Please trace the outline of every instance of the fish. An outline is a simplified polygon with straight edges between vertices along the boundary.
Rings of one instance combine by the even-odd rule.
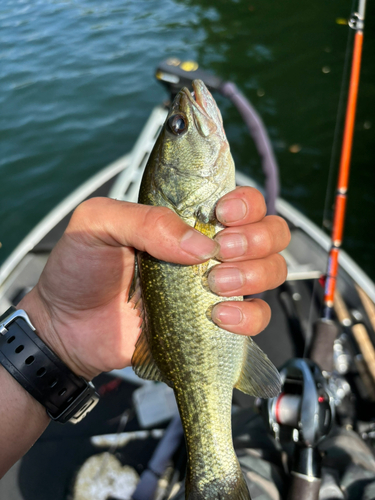
[[[136,345],[132,360],[133,369],[139,377],[167,383],[174,391],[184,431],[188,457],[185,485],[185,500],[247,500],[251,498],[234,450],[231,429],[231,408],[233,387],[248,394],[264,398],[275,397],[280,391],[280,377],[278,371],[265,354],[249,336],[237,335],[222,329],[212,321],[210,313],[214,305],[224,300],[243,300],[243,297],[222,298],[208,288],[207,276],[211,268],[219,262],[213,258],[199,265],[179,265],[158,260],[144,251],[137,254],[137,273],[135,277],[140,282],[143,311],[142,331]],[[215,206],[221,197],[235,188],[235,167],[223,126],[221,114],[213,97],[202,81],[194,80],[192,93],[185,87],[176,96],[146,166],[140,187],[139,204],[168,207],[190,226],[212,238],[223,228],[215,216]]]

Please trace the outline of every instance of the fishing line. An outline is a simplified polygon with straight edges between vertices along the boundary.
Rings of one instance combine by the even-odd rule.
[[[338,152],[339,138],[342,127],[343,116],[345,112],[346,96],[348,84],[349,64],[351,60],[351,43],[354,35],[353,30],[349,26],[349,21],[348,24],[348,31],[343,70],[341,81],[338,105],[335,122],[335,126],[331,151],[327,183],[321,227],[324,232],[328,218],[329,206],[333,182],[333,175],[336,171],[335,164],[337,160]],[[310,301],[309,313],[307,325],[307,333],[308,337],[305,342],[303,357],[305,357],[312,338],[312,331],[314,304],[317,298],[317,292],[319,283],[318,280],[314,280],[312,293]],[[355,11],[356,0],[352,0],[351,13]],[[328,264],[329,255],[327,255],[327,262]]]
[[[339,99],[338,108],[336,116],[333,142],[331,152],[330,166],[329,167],[327,184],[324,207],[323,214],[323,218],[321,228],[324,229],[325,221],[328,220],[327,214],[330,195],[332,188],[334,168],[337,158],[339,148],[338,147],[339,137],[344,115],[344,109],[346,102],[345,98],[347,91],[348,84],[349,64],[351,57],[351,42],[354,35],[353,30],[349,28],[348,32],[343,71]],[[354,12],[356,0],[353,0],[351,10],[351,12]]]

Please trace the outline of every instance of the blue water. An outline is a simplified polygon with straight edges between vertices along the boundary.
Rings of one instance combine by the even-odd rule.
[[[292,0],[281,2],[212,0],[74,1],[1,1],[0,6],[0,220],[0,263],[44,215],[75,187],[104,166],[130,150],[153,106],[166,98],[166,93],[152,77],[158,61],[171,56],[197,60],[201,66],[237,83],[258,109],[268,127],[280,167],[283,196],[321,226],[348,29],[339,19],[348,17],[352,9],[349,2],[319,0],[306,4]],[[375,138],[375,74],[373,59],[375,51],[374,4],[368,6],[362,73],[344,247],[374,279],[375,275],[375,196],[374,150]],[[262,180],[258,158],[236,111],[219,98],[229,139],[238,168]],[[332,204],[334,188],[332,184],[328,206]]]

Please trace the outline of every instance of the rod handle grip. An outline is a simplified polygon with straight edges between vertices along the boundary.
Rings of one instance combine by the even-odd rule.
[[[321,318],[316,321],[313,327],[313,334],[311,343],[307,353],[307,357],[319,365],[322,371],[332,372],[333,368],[333,346],[339,332],[337,324],[333,320]]]

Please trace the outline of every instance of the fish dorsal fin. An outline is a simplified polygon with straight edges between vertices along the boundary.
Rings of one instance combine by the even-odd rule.
[[[170,382],[166,380],[160,371],[155,362],[150,349],[146,333],[146,327],[144,321],[142,331],[138,339],[132,359],[132,363],[133,369],[137,375],[141,378],[148,380],[152,380],[166,383],[170,386]]]
[[[280,393],[281,387],[281,382],[279,372],[266,355],[252,339],[251,337],[247,337],[245,344],[246,351],[240,377],[234,387],[247,394],[263,398],[275,397]]]

